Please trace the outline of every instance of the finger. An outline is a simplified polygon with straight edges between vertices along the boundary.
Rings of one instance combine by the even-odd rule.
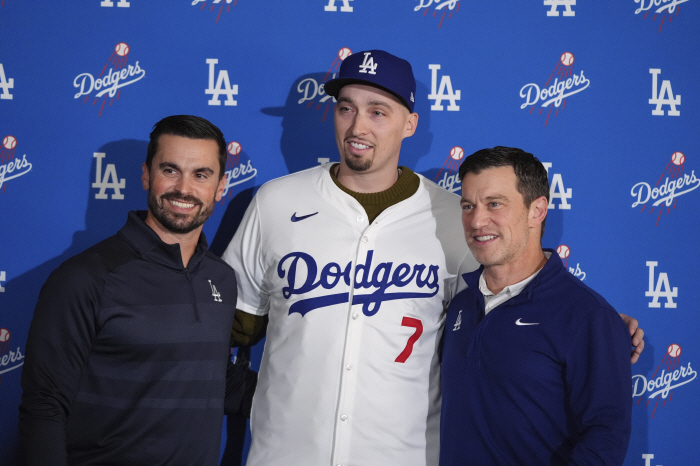
[[[635,364],[638,360],[639,358],[639,354],[635,352],[637,351],[632,351],[631,354],[631,364]]]

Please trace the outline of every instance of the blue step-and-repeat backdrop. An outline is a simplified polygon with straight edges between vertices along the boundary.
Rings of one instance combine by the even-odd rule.
[[[229,144],[226,194],[204,229],[213,250],[222,253],[255,191],[264,182],[338,157],[332,122],[334,101],[322,88],[349,54],[378,47],[411,61],[418,84],[416,110],[420,116],[417,134],[404,142],[400,163],[459,193],[456,171],[464,155],[495,144],[519,147],[537,155],[549,169],[552,196],[544,245],[556,249],[569,271],[602,294],[620,311],[637,317],[646,332],[646,349],[633,370],[633,433],[625,466],[676,466],[700,464],[700,382],[695,369],[700,365],[698,262],[700,255],[700,0],[533,0],[529,1],[427,0],[105,0],[53,1],[0,0],[0,371],[0,464],[17,465],[17,428],[20,380],[27,334],[38,292],[50,272],[66,259],[116,231],[124,223],[126,211],[147,205],[140,179],[150,128],[164,116],[183,113],[204,116],[222,129]],[[259,361],[262,344],[253,349],[254,364]]]

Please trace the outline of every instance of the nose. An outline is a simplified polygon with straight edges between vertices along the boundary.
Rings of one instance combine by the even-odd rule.
[[[487,210],[481,206],[476,206],[468,213],[469,217],[469,222],[471,227],[476,230],[480,229],[489,224],[489,218]]]
[[[359,111],[353,120],[352,124],[350,129],[353,136],[362,136],[368,134],[368,129],[369,117]]]
[[[184,195],[191,194],[192,190],[193,181],[189,177],[185,176],[180,176],[175,185],[175,189]]]

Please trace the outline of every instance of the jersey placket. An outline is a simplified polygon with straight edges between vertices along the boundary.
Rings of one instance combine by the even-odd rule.
[[[369,251],[374,249],[376,235],[379,228],[376,223],[369,225],[366,216],[363,212],[357,214],[352,222],[358,235],[356,250],[351,273],[351,281],[343,355],[338,398],[338,404],[335,417],[334,439],[332,457],[332,466],[347,466],[351,460],[350,456],[355,408],[355,396],[357,392],[359,371],[362,370],[359,355],[361,349],[362,335],[366,317],[363,313],[361,304],[353,306],[353,299],[358,290],[361,294],[367,292],[355,289],[356,273],[356,268],[359,263],[363,263]],[[371,273],[368,269],[363,273]]]

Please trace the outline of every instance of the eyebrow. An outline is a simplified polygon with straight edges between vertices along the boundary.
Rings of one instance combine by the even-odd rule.
[[[501,195],[494,195],[490,196],[487,196],[485,199],[486,202],[500,201],[505,200],[507,201],[509,199],[505,196]],[[471,202],[470,200],[464,197],[462,197],[460,203]]]
[[[369,100],[367,103],[368,106],[381,106],[391,110],[392,108],[387,102],[380,100],[372,99],[374,100]],[[355,104],[354,100],[346,96],[337,99],[338,103],[345,102],[355,105]]]
[[[180,167],[176,164],[171,162],[162,162],[158,165],[160,169],[169,168],[176,169],[174,170],[182,171]],[[192,170],[196,173],[206,173],[212,175],[214,174],[214,172],[211,168],[207,167],[201,167],[194,170]]]

